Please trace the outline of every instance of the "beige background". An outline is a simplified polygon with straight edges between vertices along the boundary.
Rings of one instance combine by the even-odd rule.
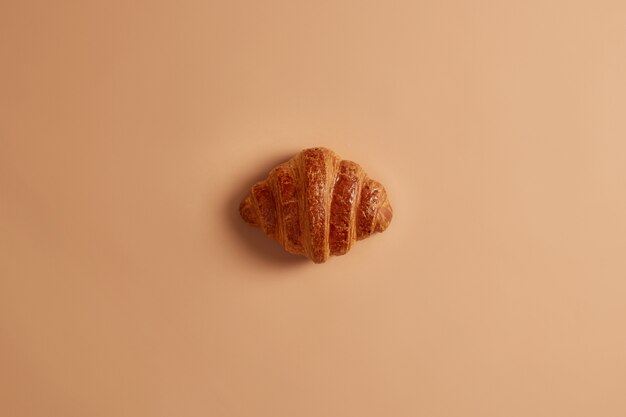
[[[101,2],[3,1],[0,6],[0,415],[9,417],[100,416],[330,417],[407,416],[581,416],[622,417],[626,415],[626,6],[622,1],[430,1],[243,1]],[[356,245],[350,253],[319,266],[288,255],[238,218],[237,205],[249,186],[272,167],[307,146],[324,145],[361,164],[388,188],[396,215],[388,231]]]

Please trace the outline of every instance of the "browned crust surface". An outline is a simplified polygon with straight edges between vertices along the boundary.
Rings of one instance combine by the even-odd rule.
[[[270,186],[267,181],[263,181],[252,187],[252,196],[256,203],[258,210],[260,222],[260,225],[268,236],[276,239],[277,233],[277,217],[275,200]]]
[[[299,192],[298,182],[291,164],[285,163],[275,168],[270,176],[274,178],[280,207],[282,214],[281,243],[285,249],[292,253],[303,254],[304,252],[301,239]]]
[[[300,167],[303,180],[305,223],[310,234],[308,242],[310,246],[308,250],[310,258],[316,263],[320,263],[326,261],[325,244],[326,238],[325,234],[326,230],[325,224],[326,218],[326,212],[325,197],[327,178],[326,160],[324,150],[320,148],[305,149],[300,155],[302,161]]]
[[[390,223],[393,213],[384,188],[380,183],[369,178],[358,164],[346,160],[342,161],[334,152],[325,148],[312,148],[304,150],[290,160],[273,169],[267,179],[254,185],[250,194],[240,205],[240,214],[246,222],[261,227],[268,236],[276,240],[289,252],[304,255],[317,263],[325,262],[330,255],[342,255],[348,252],[355,240],[365,238],[376,232],[383,232]]]
[[[344,255],[349,249],[353,239],[351,235],[352,218],[357,195],[361,170],[359,165],[351,161],[343,160],[339,166],[339,170],[334,187],[330,212],[329,237],[329,247],[331,255]]]
[[[374,232],[374,222],[378,206],[381,193],[381,185],[367,177],[366,178],[363,183],[359,202],[356,214],[356,231],[357,239],[360,240],[369,236]]]

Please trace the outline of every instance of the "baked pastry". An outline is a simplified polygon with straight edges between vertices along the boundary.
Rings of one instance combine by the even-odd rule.
[[[266,179],[254,185],[249,195],[241,202],[239,210],[242,218],[249,224],[262,228],[266,235],[277,241],[290,253],[306,256],[316,263],[323,263],[332,255],[342,255],[348,252],[355,241],[369,237],[372,233],[385,231],[392,218],[392,211],[385,188],[378,182],[368,177],[360,165],[341,158],[331,150],[321,147],[304,150],[288,161],[275,167]]]

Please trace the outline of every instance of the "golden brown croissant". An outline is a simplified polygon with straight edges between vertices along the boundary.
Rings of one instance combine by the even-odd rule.
[[[319,147],[304,150],[288,161],[274,168],[266,179],[254,185],[249,195],[241,202],[239,210],[242,218],[249,224],[261,227],[265,234],[279,242],[288,252],[307,256],[316,263],[323,263],[332,255],[342,255],[348,252],[355,241],[369,237],[372,233],[385,231],[391,221],[392,211],[385,189],[380,183],[369,178],[358,164],[342,159],[330,149]]]

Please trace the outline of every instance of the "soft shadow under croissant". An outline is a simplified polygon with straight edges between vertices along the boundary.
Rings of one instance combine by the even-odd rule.
[[[279,242],[288,252],[308,257],[316,263],[323,263],[332,255],[342,255],[348,252],[354,242],[368,237],[375,232],[382,232],[388,227],[393,214],[385,188],[378,182],[369,178],[358,164],[342,159],[330,149],[319,147],[304,150],[288,161],[274,168],[266,179],[254,185],[249,195],[241,202],[239,210],[242,218],[248,223],[262,228],[265,234]]]

